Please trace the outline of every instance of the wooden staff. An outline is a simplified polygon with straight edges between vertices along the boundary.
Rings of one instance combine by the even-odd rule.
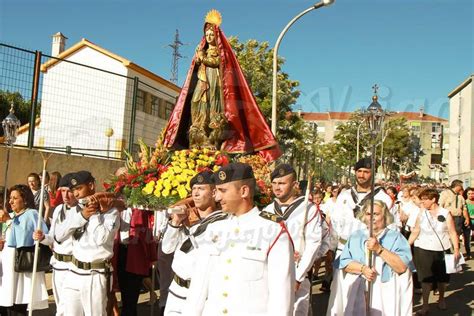
[[[42,152],[40,152],[43,162],[42,178],[41,182],[40,195],[40,201],[38,213],[38,219],[36,227],[36,230],[41,230],[41,226],[44,204],[44,191],[43,193],[45,183],[46,171],[47,163],[52,154],[45,154]],[[34,257],[33,266],[30,296],[30,303],[28,315],[31,316],[33,315],[33,302],[35,285],[38,260],[40,240],[36,240],[35,243]]]
[[[311,180],[313,173],[311,172],[310,171],[305,195],[304,203],[303,204],[305,209],[304,218],[300,231],[301,242],[299,246],[298,251],[299,251],[298,256],[301,257],[301,253],[304,251],[305,245],[305,233],[308,215],[309,209],[308,210],[309,201],[309,197],[311,190]]]

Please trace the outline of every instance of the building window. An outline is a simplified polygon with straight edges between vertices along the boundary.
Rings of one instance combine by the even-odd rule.
[[[157,97],[152,95],[151,100],[151,114],[154,116],[159,117],[159,115],[160,99]]]
[[[411,129],[412,133],[420,133],[421,131],[421,124],[417,122],[415,122],[411,124]]]
[[[145,97],[145,92],[142,90],[138,89],[137,92],[136,102],[137,110],[142,111],[144,111]]]
[[[440,154],[431,154],[431,157],[430,164],[438,164],[438,165],[442,163],[442,155]]]
[[[437,122],[436,123],[432,123],[432,133],[441,133],[442,131],[442,127],[441,123]]]
[[[173,110],[174,105],[173,104],[173,103],[166,101],[166,119],[170,119],[169,118]]]

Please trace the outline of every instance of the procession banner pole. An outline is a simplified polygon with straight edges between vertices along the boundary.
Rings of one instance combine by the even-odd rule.
[[[370,215],[371,213],[369,224],[369,236],[374,238],[373,229],[374,204],[374,195],[373,193],[375,189],[375,174],[376,170],[375,166],[376,162],[376,145],[375,141],[372,148],[371,165],[371,190],[369,194],[371,194],[370,203]],[[372,296],[372,292],[373,282],[367,281],[366,310],[367,311],[366,315],[370,315],[371,300]],[[373,252],[369,250],[367,254],[367,266],[372,269],[373,266]]]
[[[44,205],[44,191],[43,193],[45,183],[46,171],[47,163],[52,154],[45,154],[40,151],[41,156],[43,161],[43,166],[41,183],[40,192],[40,201],[38,213],[38,219],[36,227],[36,230],[40,230],[42,226],[41,224],[43,219],[42,220]],[[28,314],[29,316],[33,316],[33,302],[35,286],[38,259],[39,251],[39,247],[40,241],[36,239],[35,244],[34,257],[33,266],[31,286],[30,296],[29,305],[30,303]]]
[[[305,245],[305,235],[306,223],[308,215],[309,195],[310,195],[311,187],[311,179],[313,174],[311,171],[309,174],[307,186],[306,190],[305,195],[304,203],[303,204],[305,208],[304,218],[300,232],[301,240],[301,242],[298,249],[298,255],[299,255],[303,252]]]

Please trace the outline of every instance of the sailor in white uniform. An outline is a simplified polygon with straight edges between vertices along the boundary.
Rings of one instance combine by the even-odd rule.
[[[181,214],[173,214],[173,219],[169,222],[162,241],[162,248],[163,252],[170,254],[174,252],[174,257],[172,267],[174,273],[174,277],[170,286],[164,315],[181,315],[182,310],[187,296],[191,278],[194,274],[197,248],[205,235],[206,229],[215,223],[226,218],[228,215],[217,209],[217,205],[215,201],[215,185],[212,177],[213,173],[210,171],[203,171],[192,178],[190,182],[195,209],[187,210]],[[183,222],[187,219],[190,211],[196,211],[201,220],[190,227],[186,227]]]
[[[114,207],[107,211],[100,212],[99,205],[90,202],[84,206],[78,205],[76,214],[57,226],[55,235],[58,242],[62,242],[73,235],[72,267],[63,283],[66,315],[106,315],[107,298],[110,291],[111,279],[111,266],[110,259],[112,258],[114,237],[119,228],[120,222],[119,211]],[[70,178],[70,188],[77,199],[85,198],[95,193],[95,180],[88,171],[79,171]]]
[[[310,275],[314,261],[322,257],[328,251],[328,245],[322,241],[325,233],[327,235],[327,226],[322,217],[321,212],[317,209],[313,203],[305,203],[304,196],[299,196],[298,191],[298,183],[295,170],[288,164],[281,164],[275,168],[271,175],[272,185],[272,189],[275,196],[274,202],[268,205],[262,213],[268,213],[278,217],[285,222],[295,247],[295,260],[296,282],[294,286],[295,292],[295,298],[294,315],[307,316],[310,305]]]
[[[218,222],[206,231],[205,242],[200,244],[195,273],[193,276],[183,315],[206,315],[267,316],[292,315],[294,300],[294,253],[284,221],[276,222],[267,217],[261,216],[258,208],[254,206],[255,179],[251,168],[248,164],[238,163],[231,163],[213,174],[216,184],[216,201],[220,203],[223,211],[230,214],[228,218]]]
[[[335,259],[335,265],[337,264],[340,255],[350,235],[355,231],[366,228],[366,225],[357,219],[356,217],[364,203],[370,200],[371,196],[374,195],[374,199],[383,201],[387,205],[391,205],[392,201],[389,195],[385,193],[382,187],[375,186],[374,191],[371,193],[372,175],[371,169],[372,165],[372,161],[370,157],[366,157],[359,160],[354,166],[356,178],[356,186],[342,192],[338,197],[332,214],[331,221],[332,227],[338,239],[338,244]],[[343,287],[342,282],[344,277],[342,269],[334,269],[333,277],[333,281],[331,285],[331,293],[328,306],[327,315],[342,315],[346,304],[344,300],[345,295],[337,295],[340,299],[336,303],[336,295],[338,291],[347,291]],[[396,225],[393,224],[387,228],[396,229]]]
[[[68,272],[71,268],[72,262],[72,249],[73,245],[72,235],[60,242],[55,239],[55,233],[57,226],[73,216],[77,213],[76,209],[77,201],[69,187],[70,180],[73,175],[72,172],[62,176],[58,186],[64,203],[59,205],[54,209],[49,232],[45,235],[42,231],[35,231],[33,238],[36,240],[41,240],[41,243],[53,247],[53,255],[51,258],[51,265],[53,270],[52,279],[52,287],[56,305],[56,316],[65,315],[65,306],[68,302],[65,302],[63,284]]]

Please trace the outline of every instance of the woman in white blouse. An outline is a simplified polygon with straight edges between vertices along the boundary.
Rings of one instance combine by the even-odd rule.
[[[441,207],[437,203],[440,194],[434,189],[426,189],[420,193],[421,205],[421,211],[418,215],[416,222],[409,239],[409,243],[414,245],[414,261],[418,274],[418,278],[422,285],[422,290],[423,306],[421,310],[418,314],[423,315],[427,314],[429,310],[429,297],[432,285],[435,281],[438,285],[439,295],[438,308],[442,310],[446,310],[446,305],[444,297],[446,286],[449,281],[449,276],[446,272],[444,260],[444,253],[450,251],[451,243],[454,249],[454,255],[456,260],[460,258],[458,238],[455,229],[453,219],[449,211]]]

